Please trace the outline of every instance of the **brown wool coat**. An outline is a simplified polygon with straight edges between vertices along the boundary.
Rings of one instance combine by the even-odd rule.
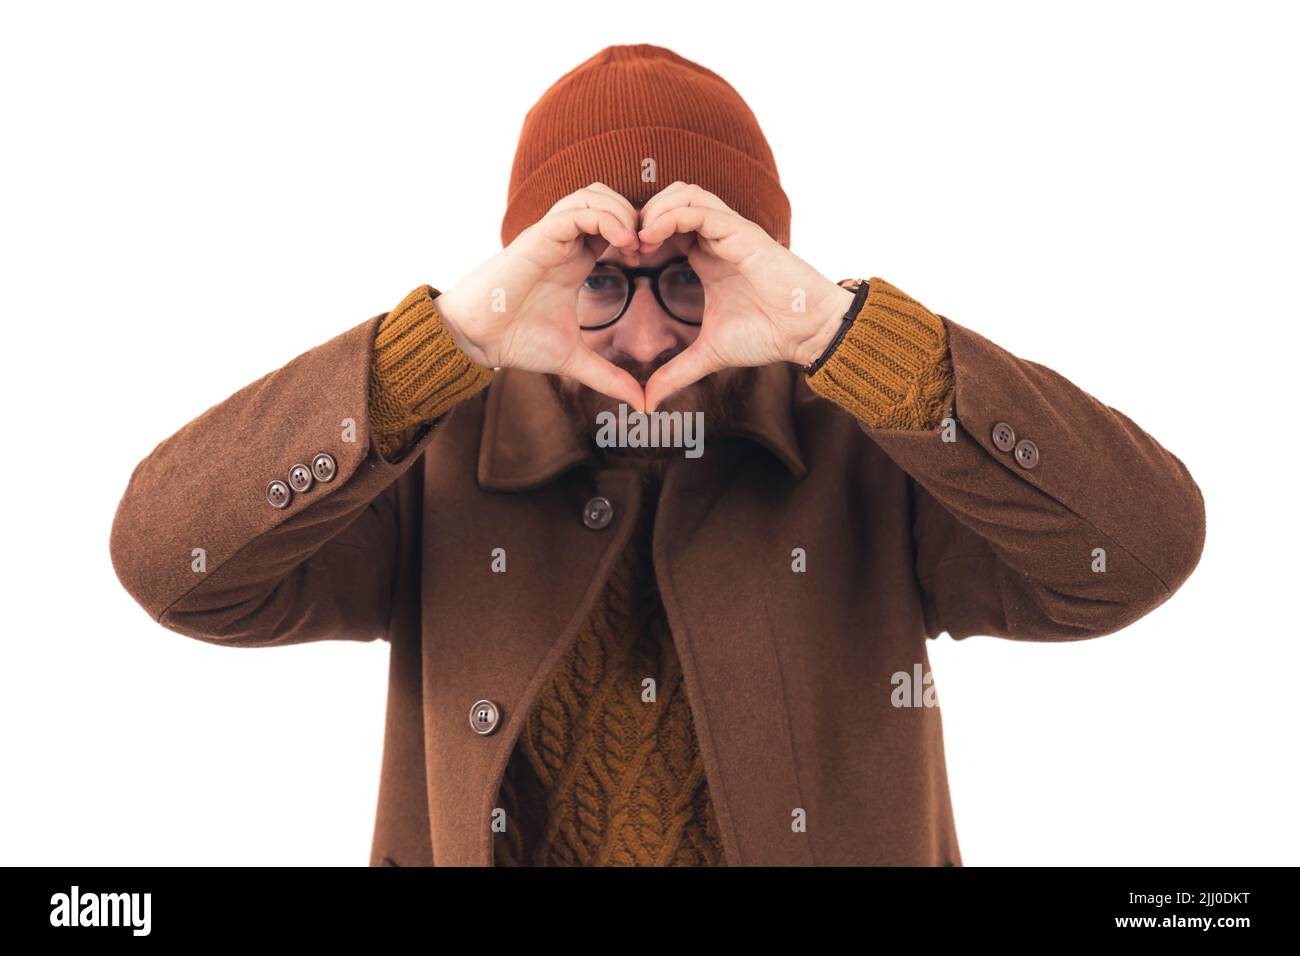
[[[927,638],[984,635],[1031,641],[1072,641],[1117,632],[1166,600],[1196,567],[1205,538],[1204,500],[1184,464],[1133,422],[1042,365],[1021,359],[945,316],[956,384],[948,405],[956,424],[931,430],[874,429],[813,392],[793,365],[748,370],[759,396],[731,434],[707,434],[702,458],[676,456],[668,472],[654,530],[654,566],[681,665],[729,865],[962,865],[947,784],[939,707],[897,706],[901,681],[929,672]],[[601,468],[566,427],[543,377],[509,369],[444,416],[395,464],[378,455],[367,414],[367,374],[381,313],[311,350],[210,409],[153,450],[134,470],[114,521],[110,553],[121,582],[157,622],[181,634],[233,647],[272,646],[327,639],[388,640],[391,650],[387,724],[371,865],[491,865],[492,815],[503,771],[530,705],[585,619],[632,528],[641,487],[632,471]],[[321,452],[334,456],[337,472],[276,510],[266,500],[267,483]],[[488,735],[471,728],[470,708],[484,698],[499,707],[499,723]],[[584,505],[597,495],[612,503],[613,519],[596,531],[583,522]],[[1032,468],[1021,463],[1007,438],[1032,440],[1039,454]],[[190,552],[205,547],[209,570],[196,580]],[[494,574],[489,563],[494,548],[506,549],[508,572]],[[806,571],[791,570],[796,547],[806,553]]]

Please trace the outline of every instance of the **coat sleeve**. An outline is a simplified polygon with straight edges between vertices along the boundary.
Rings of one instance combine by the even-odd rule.
[[[425,284],[410,293],[394,310],[375,316],[304,353],[213,406],[155,447],[134,469],[116,511],[110,536],[111,561],[122,585],[153,619],[172,631],[217,645],[266,647],[329,639],[368,640],[387,638],[402,521],[398,481],[437,439],[448,415],[489,382],[493,372],[472,363],[441,326],[431,301],[437,292]],[[267,496],[273,479],[287,484],[296,464],[314,473],[310,487],[291,491],[286,507],[276,507]],[[423,422],[395,413],[395,403],[419,396]]]
[[[1206,532],[1202,493],[1182,462],[1119,410],[1105,405],[1048,367],[1018,357],[951,319],[934,313],[882,279],[872,278],[861,314],[823,366],[808,381],[813,390],[851,412],[866,435],[909,476],[915,563],[928,636],[962,639],[975,634],[1030,641],[1068,641],[1102,636],[1126,627],[1169,599],[1198,565]]]

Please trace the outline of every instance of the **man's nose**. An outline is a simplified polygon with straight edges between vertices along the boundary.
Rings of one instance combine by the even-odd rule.
[[[614,335],[612,344],[617,350],[639,362],[649,363],[678,344],[677,323],[660,306],[651,287],[649,277],[637,277],[633,298],[625,314],[613,327]]]

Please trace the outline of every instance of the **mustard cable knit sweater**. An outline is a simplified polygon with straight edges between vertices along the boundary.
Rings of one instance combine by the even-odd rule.
[[[586,623],[536,699],[505,770],[498,803],[506,810],[506,829],[493,835],[496,865],[628,865],[671,866],[726,865],[674,644],[656,588],[650,549],[654,514],[666,461],[606,453],[607,465],[638,469],[646,489],[637,527]],[[814,392],[840,405],[869,426],[928,430],[937,426],[954,381],[943,320],[884,280],[872,277],[861,313],[822,367],[808,381]],[[375,338],[370,390],[371,422],[383,455],[395,461],[425,425],[488,385],[495,372],[477,365],[456,345],[436,313],[437,290],[425,284],[412,291],[381,322]],[[654,700],[645,700],[644,679],[654,678]],[[839,284],[855,290],[861,279],[846,279]]]
[[[496,865],[633,865],[678,866],[726,865],[680,668],[653,572],[651,531],[666,462],[606,455],[608,466],[634,468],[641,473],[645,494],[633,538],[623,551],[587,623],[535,702],[503,777],[500,805],[506,810],[506,831],[493,834]],[[653,679],[653,700],[644,682]]]

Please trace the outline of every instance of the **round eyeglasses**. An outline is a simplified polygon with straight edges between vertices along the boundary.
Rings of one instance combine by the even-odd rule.
[[[678,321],[695,327],[702,323],[705,300],[703,284],[688,263],[688,257],[682,256],[655,267],[628,268],[613,262],[598,263],[580,288],[577,307],[580,329],[588,331],[604,329],[616,323],[625,313],[635,293],[635,279],[641,276],[648,276],[656,299],[665,312]]]

